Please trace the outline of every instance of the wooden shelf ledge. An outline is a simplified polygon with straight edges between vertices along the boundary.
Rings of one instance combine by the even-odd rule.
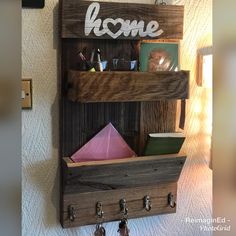
[[[171,154],[173,155],[149,156],[128,158],[109,161],[100,161],[75,163],[68,158],[63,158],[63,184],[62,195],[63,201],[61,221],[63,227],[72,227],[97,223],[96,206],[96,202],[102,202],[104,212],[105,222],[110,221],[119,220],[121,216],[119,210],[119,200],[125,197],[129,211],[129,218],[134,218],[167,213],[174,213],[177,207],[171,208],[168,203],[168,196],[171,192],[175,200],[177,199],[177,183],[187,156],[183,154]],[[153,206],[151,211],[146,211],[143,206],[143,200],[146,195],[150,197]],[[74,213],[74,221],[70,220],[69,210],[72,206]]]
[[[69,100],[76,102],[86,103],[99,102],[122,102],[145,101],[169,100],[174,99],[187,99],[189,96],[189,71],[184,71],[172,72],[167,71],[161,72],[128,72],[124,71],[104,72],[86,72],[74,71],[70,70],[68,76],[68,85],[69,83],[68,96]]]

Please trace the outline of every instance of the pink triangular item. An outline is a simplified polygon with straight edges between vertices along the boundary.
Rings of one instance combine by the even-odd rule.
[[[109,160],[114,159],[118,159],[136,156],[135,152],[130,148],[122,137],[110,122],[105,128],[104,128],[95,136],[87,143],[84,146],[71,156],[71,158],[74,162],[89,161]]]

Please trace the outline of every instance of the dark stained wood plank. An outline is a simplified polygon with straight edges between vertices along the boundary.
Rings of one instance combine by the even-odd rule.
[[[177,196],[177,182],[184,164],[186,156],[181,154],[169,154],[171,155],[148,156],[115,160],[91,162],[73,163],[70,158],[65,158],[63,163],[64,185],[62,199],[62,213],[61,222],[64,228],[97,223],[97,219],[95,207],[98,201],[103,202],[104,222],[119,220],[121,216],[119,208],[119,203],[120,199],[125,198],[127,202],[127,206],[129,210],[129,218],[134,218],[167,213],[174,213],[177,208],[171,208],[168,203],[168,194],[172,193],[176,202]],[[150,196],[152,203],[152,209],[148,213],[144,208],[143,199],[146,195]],[[74,221],[69,221],[69,207],[73,207],[75,217]]]
[[[86,103],[89,102],[111,102],[144,101],[151,101],[173,99],[183,99],[188,98],[189,75],[189,71],[171,72],[88,72],[70,71],[69,78],[70,88],[68,92],[68,96],[70,100]]]
[[[128,214],[128,219],[135,218],[155,215],[158,214],[163,214],[172,213],[176,212],[176,208],[171,208],[168,204],[168,194],[172,193],[174,197],[174,200],[177,200],[177,185],[176,181],[171,183],[162,183],[156,184],[152,186],[144,186],[130,189],[112,190],[104,192],[104,191],[88,193],[72,194],[64,194],[62,203],[63,205],[61,222],[64,228],[79,226],[84,225],[95,224],[97,223],[96,208],[96,203],[99,201],[103,203],[104,219],[105,222],[120,220],[121,215],[120,211],[119,204],[120,199],[125,198],[127,202]],[[145,195],[149,195],[152,202],[152,208],[149,212],[144,209],[143,203],[143,199]],[[74,209],[75,217],[74,221],[69,221],[68,208],[71,205]]]
[[[110,39],[114,38],[119,39],[134,39],[138,40],[143,39],[155,39],[159,38],[164,39],[182,39],[183,35],[184,6],[171,5],[161,6],[163,5],[144,4],[101,2],[94,4],[99,4],[100,8],[94,19],[101,19],[102,26],[96,24],[95,28],[102,30],[103,27],[106,31],[103,35],[96,35],[93,30],[87,35],[85,33],[85,28],[91,28],[91,26],[85,27],[86,26],[85,20],[87,11],[89,6],[94,3],[89,1],[67,0],[63,0],[62,13],[62,38],[89,38]],[[149,34],[145,36],[145,35],[134,34],[133,37],[131,33],[126,35],[121,32],[127,32],[127,25],[122,29],[122,22],[127,20],[132,21],[137,21],[134,29],[138,31],[139,30],[157,33],[158,29],[164,31],[160,35],[152,36]],[[156,21],[159,26],[155,31],[151,30],[148,26],[149,22],[153,22]],[[144,27],[138,24],[136,24],[142,20],[144,23]],[[107,19],[108,24],[103,25],[104,19]]]
[[[115,57],[122,58],[129,60],[137,59],[139,54],[137,48],[138,42],[134,42],[129,40],[124,40],[120,41],[116,40],[104,40],[62,39],[62,74],[61,89],[62,93],[61,120],[61,157],[66,156],[70,156],[90,139],[106,125],[111,122],[124,138],[131,148],[137,153],[139,152],[139,124],[140,104],[135,102],[127,103],[96,103],[84,104],[69,102],[66,96],[68,87],[68,71],[73,70],[82,70],[83,68],[82,64],[78,56],[78,52],[82,51],[85,56],[89,59],[93,49],[99,48],[102,53],[102,59],[111,60]]]
[[[68,167],[72,163],[68,163],[65,168],[67,173],[64,177],[65,181],[64,193],[77,193],[98,191],[103,190],[120,189],[151,185],[162,182],[177,182],[187,156],[179,154],[180,155],[165,155],[165,159],[159,156],[128,158],[116,161],[102,162],[106,164],[87,164],[83,165],[75,167]]]
[[[92,103],[86,104],[74,103],[64,100],[65,109],[64,110],[64,114],[63,137],[62,135],[63,142],[62,146],[63,150],[62,156],[70,156],[80,148],[110,122],[111,122],[118,131],[124,138],[129,145],[134,151],[138,153],[139,145],[139,108],[138,104],[128,103],[123,104],[117,103],[118,104],[108,103],[103,104],[101,103]]]

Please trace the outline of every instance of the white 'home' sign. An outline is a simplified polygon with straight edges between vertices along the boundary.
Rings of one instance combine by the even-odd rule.
[[[183,26],[184,6],[170,5],[164,5],[145,4],[113,2],[76,0],[63,0],[61,10],[62,8],[62,38],[98,39],[122,39],[129,40],[152,39],[182,39],[183,33]]]
[[[97,2],[95,2],[90,4],[87,10],[85,17],[85,29],[84,27],[85,35],[88,36],[93,30],[93,32],[97,37],[102,36],[106,34],[110,36],[114,39],[118,38],[122,34],[126,37],[130,36],[133,37],[139,36],[140,37],[146,37],[148,36],[152,38],[156,38],[165,32],[161,29],[159,29],[159,24],[156,20],[151,20],[147,25],[145,30],[145,22],[142,20],[139,21],[135,20],[132,21],[127,19],[117,18],[118,19],[107,18],[102,21],[102,19],[98,18],[97,17],[99,13],[100,9],[100,4]],[[118,24],[120,25],[119,30],[115,32],[111,31],[111,28],[109,28],[109,23],[111,27],[116,25]]]

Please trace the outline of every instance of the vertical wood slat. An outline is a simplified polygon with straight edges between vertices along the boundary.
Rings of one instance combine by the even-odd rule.
[[[86,58],[90,58],[90,54],[93,49],[100,48],[103,58],[110,60],[115,56],[119,57],[123,56],[128,59],[138,58],[137,46],[138,42],[126,41],[97,40],[67,39],[62,39],[62,108],[61,115],[62,113],[61,146],[61,156],[70,156],[83,145],[106,125],[111,121],[133,150],[134,149],[138,154],[139,148],[139,124],[140,104],[135,102],[125,103],[100,103],[82,104],[70,102],[66,97],[67,87],[68,71],[72,69],[75,70],[82,70],[82,64],[78,56],[78,52],[82,51]]]

